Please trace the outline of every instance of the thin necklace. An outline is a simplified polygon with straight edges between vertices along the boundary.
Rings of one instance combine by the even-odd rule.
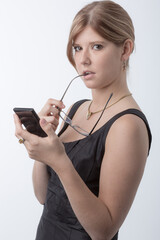
[[[86,118],[88,120],[92,115],[103,111],[103,110],[104,109],[100,110],[93,112],[90,111],[91,103],[92,105],[93,100],[92,100],[88,107]],[[106,109],[107,109],[115,104],[121,100],[127,97],[132,95],[132,93],[128,94],[123,96],[115,102],[105,108]]]

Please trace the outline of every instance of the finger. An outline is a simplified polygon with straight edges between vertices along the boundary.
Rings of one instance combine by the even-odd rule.
[[[41,116],[47,115],[51,113],[53,110],[53,114],[56,108],[60,108],[61,109],[65,108],[65,106],[62,101],[60,101],[53,99],[49,98],[51,99],[48,99],[48,100],[42,109],[39,114]],[[54,107],[55,109],[53,109]],[[55,113],[56,115],[56,112]]]
[[[51,124],[49,123],[44,119],[44,118],[40,120],[40,123],[41,127],[48,136],[49,137],[53,137],[55,134]]]
[[[50,116],[44,117],[46,116],[42,117],[49,123],[54,124],[56,126],[58,126],[59,122],[59,121],[56,117],[52,116]]]
[[[51,106],[50,109],[49,114],[57,117],[58,115],[59,117],[59,109],[56,107]]]
[[[14,114],[13,117],[14,117],[15,129],[15,135],[19,140],[21,137],[21,135],[20,134],[22,130],[22,127],[21,122],[18,116],[16,115],[18,114]]]
[[[47,102],[48,104],[53,106],[53,105],[62,109],[66,107],[65,106],[62,101],[50,98],[50,100],[49,98]]]
[[[55,119],[59,119],[59,109],[56,107],[50,106],[50,108],[48,108],[43,116],[42,115],[39,117],[43,118],[45,116],[53,116],[57,118]]]
[[[26,142],[26,140],[29,141],[32,139],[30,138],[37,137],[35,135],[28,132],[29,131],[24,130],[21,124],[21,122],[19,118],[15,113],[14,116],[15,130],[15,134],[18,139],[23,138]]]

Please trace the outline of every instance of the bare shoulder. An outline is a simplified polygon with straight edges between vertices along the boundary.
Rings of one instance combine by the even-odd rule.
[[[125,144],[125,141],[127,145],[131,144],[132,147],[136,146],[141,143],[144,147],[146,150],[147,153],[148,151],[148,147],[149,145],[147,128],[145,122],[139,117],[133,114],[126,114],[122,116],[115,121],[110,130],[106,140],[106,144],[113,141],[118,143],[119,141],[119,144],[124,142]]]

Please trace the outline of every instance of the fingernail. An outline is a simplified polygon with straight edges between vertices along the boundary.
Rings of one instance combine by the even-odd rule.
[[[46,124],[46,120],[44,119],[42,119],[41,122],[42,125],[45,125]]]

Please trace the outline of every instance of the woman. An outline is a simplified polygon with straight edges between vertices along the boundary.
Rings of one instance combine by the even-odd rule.
[[[134,27],[128,14],[121,6],[111,1],[98,1],[87,5],[76,15],[71,28],[67,50],[68,58],[83,80],[86,87],[92,90],[92,101],[84,100],[75,103],[69,110],[58,136],[54,134],[64,107],[62,101],[49,99],[39,114],[41,118],[40,123],[43,130],[47,133],[48,137],[40,138],[22,129],[20,121],[15,114],[16,137],[25,139],[24,144],[30,157],[35,160],[33,172],[33,182],[35,194],[40,203],[44,205],[44,210],[38,227],[36,240],[71,240],[90,239],[97,240],[101,239],[114,240],[118,239],[118,230],[124,221],[133,201],[143,173],[151,142],[151,133],[146,118],[133,98],[127,86],[126,75],[130,56],[134,48]],[[73,120],[68,123],[68,117]]]

